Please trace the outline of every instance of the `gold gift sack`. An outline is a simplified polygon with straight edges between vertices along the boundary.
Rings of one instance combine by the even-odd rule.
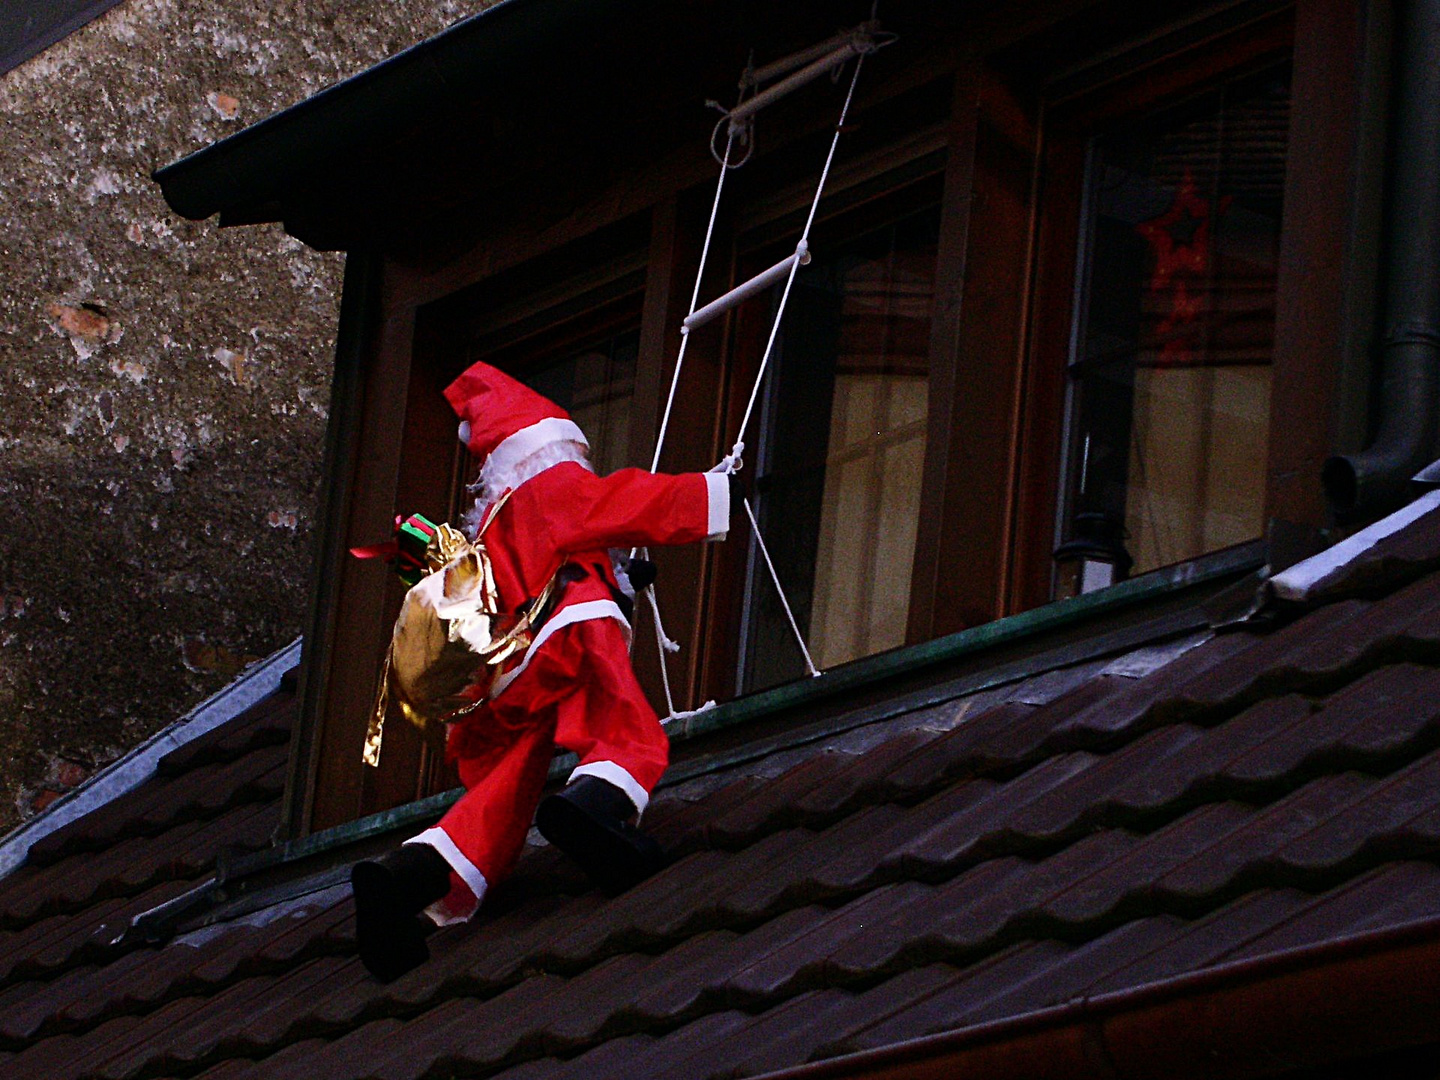
[[[415,726],[458,718],[482,704],[506,660],[530,645],[531,612],[542,610],[549,596],[543,596],[522,616],[502,616],[490,560],[483,544],[483,530],[499,508],[496,504],[473,544],[446,523],[439,526],[426,553],[427,574],[407,592],[394,628],[364,746],[363,761],[375,767],[379,762],[384,720],[393,703]]]

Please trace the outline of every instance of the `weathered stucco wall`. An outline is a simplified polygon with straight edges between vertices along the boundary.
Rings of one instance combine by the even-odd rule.
[[[343,258],[311,252],[274,227],[228,230],[178,219],[165,205],[149,172],[285,107],[486,6],[480,0],[299,0],[260,6],[195,0],[130,0],[0,80],[0,649],[0,830],[10,826],[228,681],[247,660],[280,648],[300,632]]]

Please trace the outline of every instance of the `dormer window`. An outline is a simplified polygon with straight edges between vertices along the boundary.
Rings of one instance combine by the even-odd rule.
[[[1287,273],[1280,253],[1290,136],[1292,14],[1234,8],[1219,22],[1163,24],[1153,12],[1112,33],[1077,16],[977,56],[911,33],[867,60],[765,379],[759,382],[741,476],[795,618],[793,632],[746,519],[737,514],[725,543],[655,551],[664,628],[682,650],[664,655],[671,699],[681,713],[713,699],[739,716],[755,703],[846,687],[822,707],[841,708],[850,688],[968,633],[1081,592],[1203,558],[1264,535],[1278,489],[1273,405],[1298,378],[1293,327],[1285,338]],[[456,518],[477,465],[459,448],[441,389],[477,359],[493,364],[562,405],[588,435],[597,471],[650,466],[706,234],[711,252],[697,298],[702,306],[794,253],[849,80],[816,80],[759,114],[750,160],[730,174],[711,232],[710,202],[719,167],[705,142],[715,121],[700,106],[736,78],[731,61],[704,53],[669,97],[630,101],[635,116],[689,116],[672,127],[644,121],[577,148],[555,137],[532,140],[522,173],[490,164],[484,201],[458,180],[396,252],[353,257],[378,313],[354,362],[364,388],[350,403],[349,492],[331,511],[337,548],[382,540],[397,512]],[[330,554],[313,729],[291,820],[298,832],[338,824],[454,787],[437,742],[392,724],[381,769],[360,773],[359,748],[382,654],[403,589],[372,566],[356,567]],[[660,470],[705,470],[731,449],[778,306],[775,291],[760,291],[690,334]],[[633,662],[653,705],[668,710],[653,616],[643,604],[635,611]],[[819,668],[839,680],[807,679],[796,630]]]

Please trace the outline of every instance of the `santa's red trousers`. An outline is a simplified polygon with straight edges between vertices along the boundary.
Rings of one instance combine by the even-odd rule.
[[[452,865],[452,892],[428,912],[440,924],[469,919],[487,890],[511,871],[521,852],[557,745],[580,757],[574,776],[591,774],[622,787],[641,811],[668,764],[668,739],[636,679],[629,657],[626,628],[616,618],[603,616],[565,624],[531,648],[525,669],[492,702],[450,727],[447,748],[468,791],[436,826],[407,842],[430,843]],[[601,586],[595,595],[609,597],[600,582],[584,582],[566,596],[567,603],[551,619],[586,599],[594,585]]]

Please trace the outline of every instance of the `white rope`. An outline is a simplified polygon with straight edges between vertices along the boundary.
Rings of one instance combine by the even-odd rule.
[[[652,584],[643,591],[651,609],[657,640],[658,657],[668,714],[661,724],[670,723],[680,716],[675,707],[668,671],[667,652],[679,652],[680,645],[668,637],[664,630],[658,603]],[[726,174],[730,168],[730,157],[735,137],[733,130],[727,138],[713,202],[691,298],[689,313],[693,314],[696,308],[713,237]],[[682,327],[682,334],[671,382],[650,469],[653,474],[658,467],[666,437],[689,339],[688,330]],[[631,549],[631,558],[635,556],[637,549]]]
[[[863,53],[858,56],[847,95],[834,131],[823,169],[796,249],[797,257],[792,263],[780,298],[762,359],[738,433],[727,462],[738,463],[744,450],[744,437],[758,397],[798,269],[804,256],[808,251],[808,238],[821,200],[864,59]],[[814,664],[794,616],[747,498],[743,502],[753,532],[810,675],[817,678],[821,673]]]
[[[695,709],[673,712],[661,720],[662,726],[668,726],[677,721],[683,720],[687,721],[717,707],[717,703],[714,699],[710,699]],[[681,730],[688,734],[692,728],[687,722]]]
[[[776,589],[788,621],[805,661],[808,672],[813,677],[818,677],[821,673],[814,664],[797,624],[770,557],[748,499],[744,498],[743,504],[764,560]]]
[[[676,711],[668,671],[667,652],[679,650],[678,644],[670,640],[665,633],[652,585],[644,590],[644,594],[648,601],[652,614],[656,634],[658,657],[667,709],[667,717],[662,723],[668,722],[675,717]]]
[[[744,438],[768,365],[798,269],[808,250],[808,241],[858,81],[865,53],[857,54],[855,68],[796,250],[797,257],[791,264],[752,390],[732,449],[717,468],[727,473],[736,472],[743,464]],[[656,633],[660,667],[668,714],[662,723],[669,723],[683,716],[691,716],[713,706],[713,701],[683,714],[676,711],[669,678],[666,652],[679,651],[679,645],[665,634],[653,585],[644,590],[651,609]],[[726,173],[731,169],[730,159],[736,133],[732,126],[728,134],[699,264],[687,317],[695,312],[714,233]],[[744,507],[785,613],[811,676],[819,676],[774,567],[748,500],[743,499]],[[688,327],[682,327],[682,336],[650,469],[651,473],[657,471],[667,433],[690,335]]]
[[[725,177],[730,168],[730,158],[735,136],[733,131],[727,138],[724,154],[720,162],[721,167],[690,303],[688,314],[693,314],[696,308],[715,228]],[[682,327],[682,334],[679,348],[650,470],[653,474],[657,470],[666,436],[689,338],[689,329]]]
[[[738,431],[735,446],[739,449],[732,449],[732,455],[738,457],[762,384],[800,263],[797,258],[791,265],[747,406]],[[849,89],[836,126],[822,172],[796,250],[803,257],[808,250],[809,236],[828,177],[865,56],[862,52],[857,58]]]

